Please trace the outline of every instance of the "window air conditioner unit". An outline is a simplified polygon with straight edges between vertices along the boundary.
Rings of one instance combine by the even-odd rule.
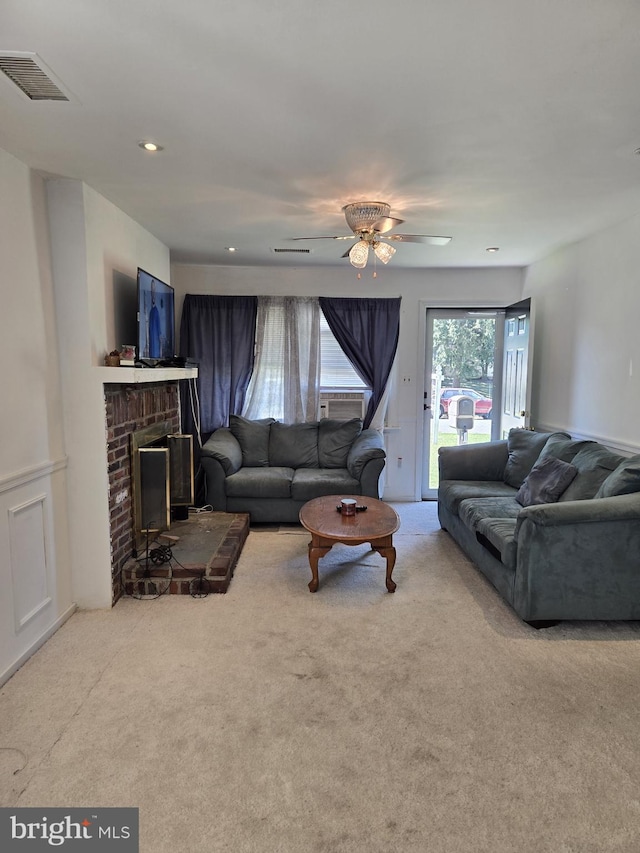
[[[320,395],[320,417],[341,420],[348,420],[354,418],[358,418],[363,419],[365,414],[365,398],[363,392],[354,392],[346,393],[333,392]]]

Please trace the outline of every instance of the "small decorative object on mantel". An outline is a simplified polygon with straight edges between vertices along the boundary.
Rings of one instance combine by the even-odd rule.
[[[120,366],[135,366],[135,345],[123,345],[119,353],[120,357]]]
[[[117,350],[113,350],[105,356],[105,365],[112,367],[120,367],[120,354]]]

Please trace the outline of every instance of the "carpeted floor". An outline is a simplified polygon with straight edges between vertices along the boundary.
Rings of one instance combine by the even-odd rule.
[[[0,804],[4,806],[139,806],[142,853],[392,853],[489,853],[596,853],[640,850],[640,623],[565,623],[539,633],[521,623],[437,525],[434,503],[394,504],[401,516],[394,596],[384,590],[384,561],[365,546],[336,546],[320,563],[320,591],[308,593],[307,533],[294,527],[251,530],[227,594],[200,599],[169,595],[153,601],[123,600],[110,612],[78,612],[0,691]]]

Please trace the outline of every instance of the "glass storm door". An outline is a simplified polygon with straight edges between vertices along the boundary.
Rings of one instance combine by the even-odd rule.
[[[422,499],[436,499],[438,484],[438,448],[466,442],[474,443],[488,441],[499,436],[502,389],[502,356],[504,309],[426,309],[426,349],[423,436]],[[474,406],[474,415],[470,429],[460,430],[455,418],[449,418],[450,399],[460,396],[472,398]]]

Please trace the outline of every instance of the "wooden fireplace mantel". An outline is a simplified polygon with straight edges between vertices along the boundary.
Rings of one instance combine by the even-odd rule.
[[[172,381],[186,379],[195,379],[198,375],[198,367],[176,368],[147,368],[98,366],[93,369],[98,372],[98,376],[103,384],[133,384]]]

